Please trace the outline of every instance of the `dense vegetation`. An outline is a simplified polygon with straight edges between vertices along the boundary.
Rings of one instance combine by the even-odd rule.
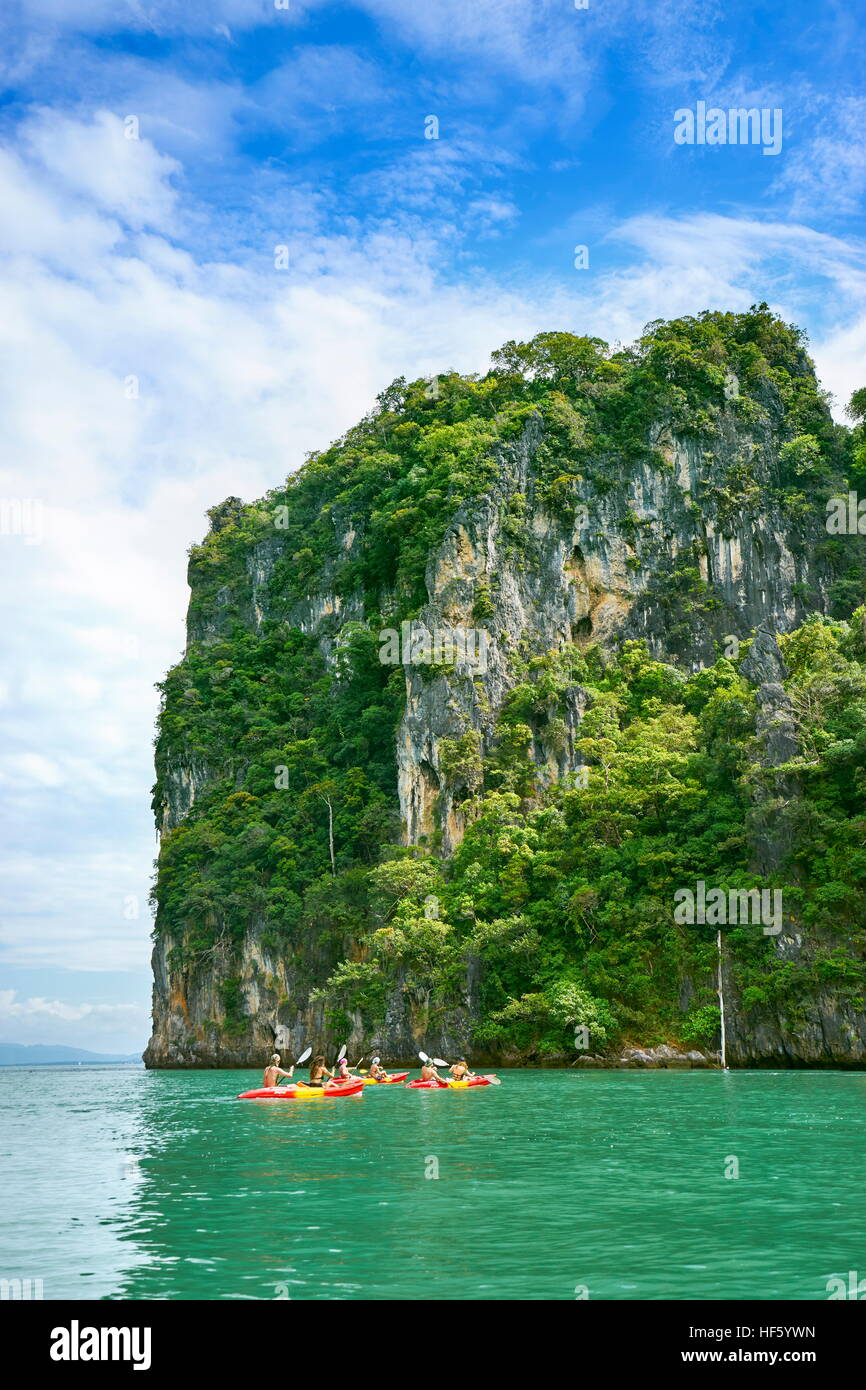
[[[701,879],[720,887],[755,886],[750,831],[756,793],[776,776],[797,782],[795,849],[770,886],[784,887],[786,911],[816,944],[806,963],[782,963],[758,928],[733,928],[727,946],[748,1008],[777,1003],[792,1014],[821,986],[862,1002],[866,720],[862,541],[823,534],[824,499],[850,487],[866,491],[866,400],[854,393],[851,430],[833,424],[800,335],[761,306],[741,315],[715,313],[651,326],[635,346],[613,352],[601,341],[556,332],[501,348],[488,375],[392,383],[371,415],[260,503],[213,508],[211,533],[191,554],[190,648],[163,685],[154,805],[163,805],[173,768],[201,766],[208,780],[187,817],[163,841],[155,893],[158,931],[171,938],[174,964],[194,973],[216,953],[224,963],[226,1026],[244,1028],[232,963],[253,926],[271,953],[290,955],[337,1025],[354,1009],[375,1027],[396,981],[446,1015],[466,1000],[467,970],[477,983],[477,1043],[553,1052],[569,1047],[576,1024],[587,1024],[594,1048],[624,1037],[709,1044],[717,1037],[714,930],[673,924],[673,890]],[[470,826],[456,855],[444,861],[433,846],[399,848],[394,738],[406,695],[403,671],[378,662],[378,629],[416,615],[427,599],[424,564],[458,506],[487,492],[498,473],[497,453],[536,419],[541,429],[535,460],[537,493],[552,518],[569,518],[578,496],[611,494],[641,460],[666,468],[657,446],[659,424],[710,447],[726,417],[759,441],[775,440],[772,500],[793,523],[818,532],[815,547],[831,570],[830,616],[817,615],[817,594],[801,594],[805,623],[782,641],[800,733],[800,756],[772,774],[761,766],[752,687],[738,673],[749,646],[695,674],[652,659],[639,642],[607,655],[595,646],[514,655],[514,684],[486,752],[471,730],[442,754],[461,770]],[[563,735],[565,700],[578,688],[586,705],[579,747],[589,778],[541,787],[528,754],[533,738],[552,748]],[[746,459],[709,481],[702,502],[720,522],[767,500]],[[363,601],[363,622],[326,618],[312,637],[291,621],[292,605],[324,586]],[[712,604],[687,556],[675,569],[659,567],[659,594],[668,586],[672,629],[684,604]],[[265,620],[253,632],[248,557],[275,544]],[[520,551],[525,498],[515,493],[506,504],[505,528]],[[474,618],[484,623],[492,607],[480,593]],[[333,639],[330,661],[319,639]]]

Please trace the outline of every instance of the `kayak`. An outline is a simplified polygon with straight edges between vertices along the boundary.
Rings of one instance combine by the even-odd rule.
[[[316,1100],[327,1098],[337,1098],[360,1095],[363,1091],[363,1082],[357,1082],[345,1085],[320,1087],[309,1087],[301,1083],[279,1087],[261,1088],[240,1094],[237,1098],[242,1099]]]
[[[372,1077],[363,1077],[362,1085],[378,1085],[395,1084],[404,1082],[409,1074],[408,1071],[400,1073],[396,1073],[383,1080],[379,1080]]]
[[[321,1100],[325,1098],[341,1098],[363,1094],[363,1082],[358,1081],[342,1085],[328,1085],[322,1088],[305,1086],[303,1082],[279,1087],[261,1088],[242,1093],[237,1098],[254,1100]]]
[[[428,1081],[418,1080],[406,1083],[406,1088],[419,1089],[465,1089],[482,1086],[487,1086],[492,1084],[491,1078],[484,1076],[478,1076],[467,1080],[455,1081],[457,1080],[442,1081],[432,1080]]]

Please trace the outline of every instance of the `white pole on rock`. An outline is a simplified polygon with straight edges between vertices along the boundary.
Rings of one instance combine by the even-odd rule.
[[[727,1070],[726,1043],[726,1026],[722,966],[722,936],[721,931],[717,929],[717,988],[720,1011],[721,1033],[721,1064],[723,1070]]]

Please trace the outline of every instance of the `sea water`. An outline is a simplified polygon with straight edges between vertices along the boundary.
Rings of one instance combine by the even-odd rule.
[[[0,1070],[0,1278],[28,1280],[48,1299],[368,1300],[463,1299],[775,1299],[822,1300],[854,1271],[866,1276],[866,1073],[502,1070],[502,1086],[456,1091],[411,1092],[400,1086],[366,1088],[361,1099],[303,1102],[240,1102],[235,1095],[261,1081],[250,1071],[147,1072],[141,1067],[79,1067]]]

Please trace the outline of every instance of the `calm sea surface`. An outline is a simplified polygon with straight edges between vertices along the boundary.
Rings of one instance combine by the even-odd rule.
[[[502,1071],[502,1086],[459,1092],[411,1092],[399,1087],[367,1088],[362,1099],[312,1103],[236,1101],[236,1093],[261,1082],[255,1072],[146,1072],[140,1067],[0,1069],[0,1277],[42,1278],[45,1299],[573,1299],[584,1285],[591,1299],[826,1299],[828,1278],[866,1269],[866,1073]]]

